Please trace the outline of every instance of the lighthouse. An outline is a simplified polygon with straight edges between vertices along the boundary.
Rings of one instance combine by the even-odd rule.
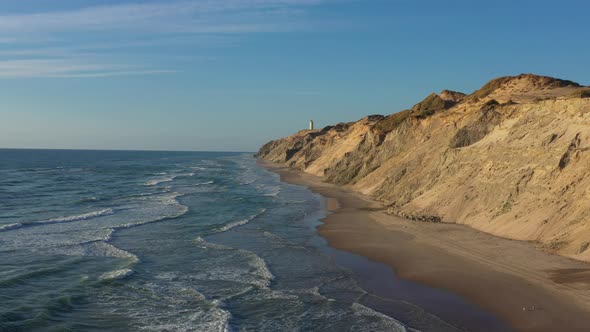
[[[309,123],[309,130],[314,130],[314,124],[313,120],[310,120]]]

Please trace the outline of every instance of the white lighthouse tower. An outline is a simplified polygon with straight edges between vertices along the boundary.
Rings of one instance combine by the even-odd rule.
[[[314,130],[314,124],[313,120],[310,120],[309,123],[309,130]]]

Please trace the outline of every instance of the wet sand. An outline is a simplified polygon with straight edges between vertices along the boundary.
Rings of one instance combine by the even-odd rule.
[[[332,247],[360,255],[389,266],[393,269],[397,277],[420,284],[449,291],[463,298],[468,302],[493,314],[517,331],[590,331],[590,264],[542,252],[531,243],[502,239],[461,225],[424,223],[387,215],[380,203],[341,187],[322,182],[320,178],[277,165],[260,162],[264,166],[279,174],[284,182],[306,186],[327,198],[328,208],[332,213],[326,217],[318,228],[319,234],[325,238]],[[470,330],[478,331],[477,322],[470,322],[469,313],[456,312],[456,308],[434,308],[426,310],[438,310],[437,314],[446,319],[452,320],[463,319]],[[423,303],[416,303],[426,308],[429,296],[422,296]],[[479,322],[482,331],[496,328],[481,325],[486,323]]]

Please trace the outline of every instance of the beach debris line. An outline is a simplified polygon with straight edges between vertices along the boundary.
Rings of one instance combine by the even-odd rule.
[[[411,220],[415,221],[433,223],[440,223],[443,221],[440,217],[432,215],[423,215],[411,214],[391,207],[387,209],[387,214],[397,216],[402,218]]]

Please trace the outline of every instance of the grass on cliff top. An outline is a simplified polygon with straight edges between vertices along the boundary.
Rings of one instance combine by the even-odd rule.
[[[425,118],[433,114],[438,111],[446,109],[448,105],[446,101],[442,99],[439,95],[433,93],[428,96],[422,101],[412,107],[412,115],[418,118]]]
[[[432,93],[422,101],[415,105],[409,110],[405,110],[388,116],[377,123],[374,127],[385,133],[392,131],[409,118],[424,119],[435,114],[436,113],[448,109],[456,104],[445,100],[435,93]]]
[[[325,127],[320,130],[320,133],[325,133],[331,130],[334,130],[338,132],[342,132],[347,130],[355,123],[353,122],[348,122],[346,123],[342,122],[335,125],[330,125]]]
[[[392,131],[409,118],[424,119],[440,111],[446,110],[456,104],[455,102],[445,100],[435,93],[432,93],[423,100],[415,105],[409,110],[405,110],[388,116],[377,123],[374,127],[385,133]]]
[[[392,114],[386,117],[382,120],[377,123],[374,127],[382,132],[387,133],[394,130],[396,128],[407,119],[411,116],[411,110],[405,110],[400,112]]]
[[[514,77],[508,76],[504,77],[502,77],[494,79],[485,84],[483,87],[476,91],[471,95],[474,99],[481,99],[486,97],[501,86],[503,83],[507,82],[513,78]]]
[[[581,86],[575,82],[546,76],[542,76],[531,74],[522,74],[517,76],[507,76],[494,79],[485,84],[483,87],[471,94],[471,98],[478,100],[486,97],[506,83],[516,79],[528,79],[531,85],[535,88],[540,88],[545,87],[554,88],[570,86],[575,87]]]

